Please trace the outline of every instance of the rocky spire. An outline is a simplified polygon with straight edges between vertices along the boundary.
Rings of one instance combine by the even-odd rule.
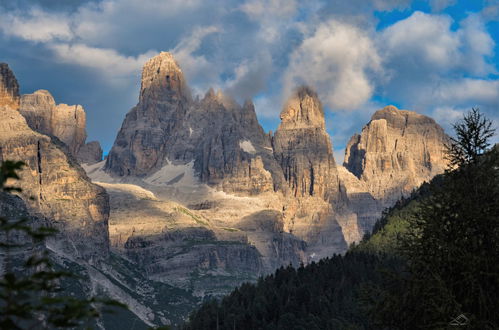
[[[19,86],[16,78],[6,63],[0,63],[0,106],[7,106],[13,109],[18,109],[20,100],[19,93]]]
[[[233,98],[211,88],[201,100],[192,100],[181,70],[171,54],[163,52],[146,63],[143,70],[141,96],[137,105],[128,113],[107,160],[106,169],[114,174],[122,176],[149,176],[171,162],[181,166],[194,161],[194,169],[200,181],[232,192],[251,194],[273,190],[279,176],[280,169],[273,158],[271,144],[257,120],[254,106],[248,101],[242,108]]]
[[[280,130],[289,129],[314,128],[325,129],[325,123],[323,107],[316,93],[308,87],[302,86],[297,89],[290,99],[288,99],[280,115],[281,121],[279,128]]]
[[[382,200],[384,205],[390,205],[401,197],[408,194],[414,189],[437,174],[442,173],[446,167],[447,163],[445,159],[444,146],[448,138],[441,127],[433,119],[412,111],[400,110],[393,106],[387,106],[374,114],[369,122],[363,129],[361,134],[354,135],[350,140],[346,149],[344,166],[351,172],[367,184],[370,193],[377,199]]]
[[[84,108],[80,105],[56,104],[52,95],[47,90],[39,90],[31,94],[26,94],[21,97],[21,101],[20,112],[25,118],[29,126],[34,130],[43,134],[55,136],[67,145],[73,156],[77,156],[80,149],[84,144],[87,136],[86,131],[86,114]]]
[[[333,198],[337,195],[338,185],[337,172],[333,156],[332,144],[329,136],[325,129],[324,111],[316,93],[307,87],[299,87],[287,102],[280,115],[282,121],[273,138],[274,153],[284,172],[284,176],[295,196],[317,196],[327,199]]]
[[[183,125],[186,114],[192,100],[182,72],[172,55],[167,52],[162,52],[148,61],[144,65],[142,72],[141,89],[138,103],[127,115],[110,152],[106,165],[107,170],[121,176],[130,175],[146,175],[157,169],[165,162],[168,156],[165,147],[172,144],[181,135],[185,137],[188,133]],[[189,157],[189,151],[181,150],[182,155],[175,155],[174,159]]]
[[[145,103],[165,100],[170,102],[173,100],[190,99],[190,93],[187,86],[181,69],[171,53],[167,52],[161,52],[160,54],[152,58],[146,62],[143,68],[142,73],[140,97],[139,103]]]

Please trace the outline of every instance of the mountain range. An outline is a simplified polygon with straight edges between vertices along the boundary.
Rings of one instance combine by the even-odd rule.
[[[56,104],[50,92],[43,90],[20,96],[18,82],[7,64],[0,64],[0,160],[23,160],[27,165],[21,173],[20,185],[23,190],[18,201],[34,219],[59,228],[59,235],[46,245],[60,265],[79,267],[88,280],[81,293],[100,291],[129,305],[134,318],[148,326],[179,323],[193,305],[204,297],[226,293],[243,281],[251,281],[284,265],[300,265],[345,252],[350,244],[360,241],[364,234],[370,232],[384,210],[447,168],[444,147],[449,138],[433,119],[415,112],[388,106],[375,112],[369,122],[347,144],[344,164],[337,164],[334,158],[331,137],[327,134],[323,105],[314,90],[306,86],[298,87],[284,104],[280,115],[281,123],[275,132],[265,132],[258,121],[253,103],[249,99],[241,105],[228,95],[211,89],[202,97],[193,95],[180,67],[170,53],[163,52],[144,63],[138,103],[127,114],[108,156],[104,160],[99,142],[86,142],[85,111],[81,105]],[[11,198],[1,198],[0,207],[7,208],[14,203]],[[161,292],[170,292],[172,298],[168,301],[159,297]]]

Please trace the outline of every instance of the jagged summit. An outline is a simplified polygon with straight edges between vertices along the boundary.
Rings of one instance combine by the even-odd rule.
[[[227,110],[236,109],[240,109],[241,107],[234,98],[229,95],[225,94],[223,91],[219,89],[216,91],[211,86],[201,101],[201,104],[218,104],[224,106]]]
[[[19,89],[19,85],[16,78],[13,73],[9,67],[7,63],[0,63],[0,105],[9,107],[17,110],[19,107],[20,100]]]
[[[140,102],[165,99],[165,98],[175,100],[186,99],[190,99],[190,94],[182,71],[171,53],[167,52],[161,52],[161,53],[147,61],[144,66],[142,72],[140,99]]]
[[[375,112],[370,121],[363,129],[361,134],[354,135],[350,140],[346,148],[344,166],[360,179],[366,182],[369,190],[376,199],[382,200],[389,206],[400,197],[406,195],[425,181],[444,171],[447,164],[445,158],[444,145],[448,138],[443,129],[431,118],[412,111],[398,109],[394,106],[388,106]]]
[[[287,101],[281,113],[281,122],[273,138],[274,153],[284,172],[285,177],[296,196],[318,196],[328,199],[337,194],[337,175],[330,137],[325,130],[325,123],[323,107],[316,93],[308,87],[303,86],[297,89]]]
[[[307,86],[302,86],[297,88],[291,97],[287,101],[281,113],[280,117],[282,121],[278,129],[291,129],[312,127],[325,128],[325,123],[323,106],[318,97],[316,92]]]

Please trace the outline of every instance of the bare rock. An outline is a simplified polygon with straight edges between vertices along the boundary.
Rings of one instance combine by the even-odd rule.
[[[242,107],[229,97],[213,90],[209,91],[202,100],[192,99],[182,71],[170,53],[163,52],[144,64],[139,102],[127,115],[106,162],[106,170],[113,175],[146,177],[154,174],[170,164],[183,165],[193,162],[196,175],[200,181],[227,191],[243,194],[253,194],[276,189],[276,185],[283,181],[281,172],[273,157],[270,141],[257,121],[253,104],[247,101]]]
[[[18,109],[20,100],[19,91],[19,85],[16,78],[6,63],[0,63],[0,105],[9,107],[13,109]]]
[[[73,156],[76,156],[86,140],[86,115],[82,106],[78,105],[56,104],[52,95],[47,90],[39,90],[32,94],[27,94],[22,96],[20,110],[21,114],[25,117],[28,124],[32,129],[40,133],[47,135],[55,136],[67,145]]]
[[[94,164],[99,162],[102,161],[103,153],[103,151],[98,141],[92,141],[83,145],[80,149],[77,156],[78,161],[83,164]]]
[[[438,174],[443,172],[447,165],[444,145],[448,138],[441,127],[432,118],[407,110],[400,110],[393,106],[387,106],[373,115],[370,122],[364,127],[360,135],[354,135],[348,144],[346,150],[344,166],[366,184],[368,192],[376,199],[380,200],[384,206],[390,206],[402,196],[407,196],[411,191]]]
[[[324,111],[316,93],[306,87],[302,87],[288,100],[281,114],[281,123],[274,135],[273,140],[274,154],[284,173],[285,178],[294,197],[317,196],[326,200],[333,200],[337,198],[338,192],[338,176],[333,155],[331,140],[325,129]]]
[[[355,241],[359,241],[366,232],[370,232],[376,222],[381,216],[383,209],[381,202],[375,198],[369,191],[368,187],[365,181],[361,180],[343,166],[338,166],[338,170],[341,188],[345,193],[347,197],[347,208],[356,214],[356,220],[358,236],[354,237],[356,233],[354,229],[351,235],[352,239],[346,239],[350,243]]]
[[[64,148],[60,141],[34,131],[28,126],[25,119],[17,109],[13,109],[9,106],[15,103],[8,99],[6,104],[0,104],[0,160],[24,161],[26,165],[20,174],[21,180],[15,183],[23,190],[20,195],[25,202],[31,214],[41,216],[49,220],[51,224],[60,230],[60,238],[56,243],[61,252],[84,258],[90,261],[106,257],[108,249],[108,233],[107,224],[109,212],[108,197],[104,189],[91,183],[83,170],[74,160],[71,155],[65,153]],[[0,85],[0,90],[6,90],[8,95],[16,95],[17,83],[11,81],[10,85]],[[12,72],[3,70],[5,75],[0,81],[5,81],[7,77],[15,78]]]

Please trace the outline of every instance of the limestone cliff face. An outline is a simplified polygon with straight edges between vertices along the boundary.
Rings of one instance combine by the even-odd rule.
[[[308,252],[318,258],[338,251],[344,251],[350,242],[358,239],[359,234],[354,217],[344,208],[345,198],[339,188],[339,180],[330,137],[325,128],[324,111],[316,93],[307,87],[302,87],[297,90],[286,103],[281,114],[281,123],[274,135],[272,141],[274,156],[282,170],[289,190],[287,201],[284,208],[285,226],[286,230],[303,239],[309,244]]]
[[[185,132],[179,132],[184,129],[181,124],[189,106],[191,99],[181,70],[171,54],[164,52],[146,62],[142,72],[142,79],[139,103],[127,114],[109,155],[106,166],[109,171],[120,176],[144,176],[160,168],[169,153],[167,149],[176,143],[177,137],[181,139],[185,136]],[[174,155],[174,159],[184,160],[191,157],[191,151],[186,150],[180,154]]]
[[[195,137],[195,167],[200,176],[201,181],[220,188],[224,191],[238,193],[255,194],[274,190],[274,177],[277,186],[283,180],[272,154],[270,141],[257,121],[253,104],[248,100],[242,107],[231,99],[220,93],[215,94],[211,89],[189,115],[188,122],[189,127],[194,127]]]
[[[98,162],[102,161],[103,153],[103,151],[98,141],[92,141],[83,145],[80,149],[77,156],[78,161],[82,164],[94,164]]]
[[[371,194],[365,181],[361,180],[343,166],[339,166],[338,171],[341,189],[347,197],[347,208],[351,211],[356,214],[356,224],[358,232],[358,236],[348,242],[357,241],[362,238],[363,234],[371,231],[375,223],[381,216],[383,210],[383,206],[379,200],[375,199],[373,195]]]
[[[315,92],[303,86],[290,98],[281,113],[281,123],[273,138],[273,144],[274,154],[284,173],[285,178],[294,197],[316,196],[328,200],[336,199],[338,192],[338,176],[333,154],[330,138],[325,129],[325,122],[323,108]]]
[[[80,149],[84,145],[86,138],[86,115],[82,106],[78,105],[56,104],[52,95],[47,90],[39,90],[32,94],[27,94],[22,96],[20,110],[21,114],[25,117],[28,124],[32,129],[40,133],[47,135],[55,136],[67,145],[73,156],[77,155]]]
[[[6,90],[11,99],[4,99],[5,103],[0,105],[0,160],[20,160],[26,163],[26,167],[21,173],[21,180],[17,183],[23,190],[21,196],[32,214],[40,215],[48,220],[61,231],[60,238],[57,243],[59,249],[67,253],[91,260],[100,258],[108,254],[108,235],[107,224],[109,212],[108,198],[104,189],[92,184],[84,172],[70,155],[66,154],[60,141],[34,131],[28,126],[25,119],[17,109],[13,109],[10,105],[16,104],[15,99],[19,97],[16,89],[11,88],[18,83],[0,85],[0,90]],[[5,77],[14,77],[11,71],[4,69],[4,75],[0,81],[5,81]]]
[[[239,193],[248,194],[274,190],[274,185],[281,182],[279,169],[273,158],[270,142],[258,123],[252,102],[248,102],[241,106],[229,97],[211,90],[200,100],[192,99],[182,71],[170,53],[163,52],[147,62],[143,69],[139,102],[127,115],[107,160],[106,170],[115,175],[144,177],[152,174],[171,163],[178,165],[193,162],[199,180],[222,189]]]
[[[12,72],[6,63],[0,63],[0,105],[7,106],[13,109],[18,109],[20,100],[19,93],[19,86],[17,80]]]
[[[364,127],[360,135],[354,135],[348,144],[346,150],[344,166],[366,184],[368,192],[375,198],[381,201],[384,206],[390,206],[402,196],[409,194],[412,190],[439,173],[443,172],[447,165],[445,158],[444,145],[448,138],[441,127],[432,119],[412,111],[400,110],[393,106],[387,106],[373,115],[370,122]]]

